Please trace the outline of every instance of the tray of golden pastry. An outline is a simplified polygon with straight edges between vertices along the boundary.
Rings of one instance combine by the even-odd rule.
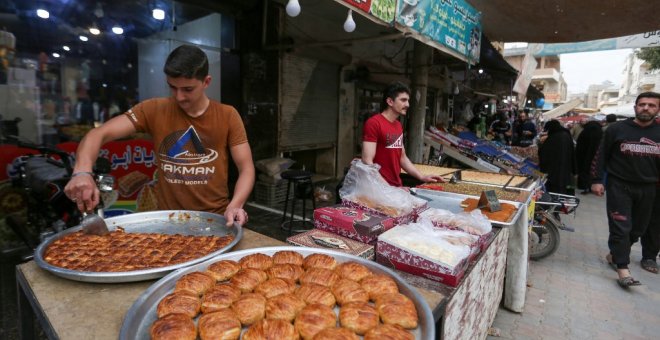
[[[213,339],[328,339],[384,339],[383,334],[398,335],[400,339],[435,339],[435,324],[431,309],[421,295],[395,272],[375,262],[337,251],[304,247],[284,246],[251,249],[224,254],[199,264],[175,271],[155,283],[137,299],[125,316],[120,332],[119,339]]]
[[[230,227],[226,227],[226,221],[223,215],[206,212],[179,210],[168,210],[137,213],[109,218],[105,219],[110,233],[102,236],[84,234],[79,226],[67,229],[43,241],[35,251],[35,261],[38,266],[58,276],[77,281],[104,283],[132,282],[160,278],[175,270],[202,262],[228,251],[242,238],[243,232],[242,227],[236,224]]]
[[[419,197],[425,198],[428,202],[428,207],[447,210],[454,213],[467,212],[474,210],[476,207],[475,201],[478,203],[480,196],[475,196],[449,192],[418,188],[414,188],[414,193]],[[487,217],[492,224],[499,226],[509,226],[514,224],[524,209],[524,203],[513,201],[498,199],[501,205],[502,210],[495,213],[488,212],[488,208],[481,208],[482,213]]]

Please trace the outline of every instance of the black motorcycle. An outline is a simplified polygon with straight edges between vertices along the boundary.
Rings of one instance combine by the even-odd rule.
[[[13,161],[8,172],[12,180],[12,186],[24,192],[21,198],[25,201],[25,214],[16,213],[6,216],[6,223],[18,237],[28,248],[34,250],[45,239],[65,229],[78,225],[82,216],[75,203],[70,200],[64,193],[64,188],[70,179],[73,171],[73,158],[66,152],[54,147],[37,145],[20,141],[15,141],[17,146],[34,150],[36,154],[31,154],[19,157]],[[95,180],[99,189],[103,193],[112,192],[114,184],[114,178],[109,175],[112,164],[106,159],[99,156],[93,170]],[[102,215],[103,199],[96,209]]]
[[[530,245],[529,254],[531,260],[539,260],[549,256],[555,252],[559,246],[560,238],[559,230],[574,232],[574,229],[564,224],[561,220],[560,214],[566,215],[575,213],[580,201],[578,197],[567,195],[545,192],[535,203],[535,208],[534,217],[530,226],[531,231],[529,241]]]

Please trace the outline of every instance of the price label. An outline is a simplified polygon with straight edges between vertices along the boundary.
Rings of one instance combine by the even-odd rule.
[[[496,212],[501,210],[501,206],[496,194],[495,190],[486,190],[482,192],[477,207],[480,209],[486,207],[492,212]]]

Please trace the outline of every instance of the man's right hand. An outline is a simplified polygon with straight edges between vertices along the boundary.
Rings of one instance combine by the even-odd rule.
[[[99,203],[100,192],[92,175],[84,173],[72,177],[65,187],[64,191],[67,197],[75,203],[80,211],[85,212],[92,211]]]
[[[591,189],[592,193],[593,193],[598,196],[603,196],[605,192],[605,189],[603,184],[592,184]]]

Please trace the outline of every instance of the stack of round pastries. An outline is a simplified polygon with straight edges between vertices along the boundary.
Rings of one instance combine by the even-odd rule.
[[[413,302],[399,291],[397,284],[390,276],[375,273],[365,266],[356,262],[338,263],[334,257],[324,254],[312,254],[305,257],[294,251],[278,251],[271,256],[260,253],[245,256],[238,261],[224,260],[213,263],[203,272],[194,272],[184,275],[177,281],[173,292],[162,299],[157,306],[157,319],[150,328],[151,339],[196,339],[198,335],[202,340],[211,339],[339,339],[400,339],[415,339],[410,331],[418,327],[418,314]]]

